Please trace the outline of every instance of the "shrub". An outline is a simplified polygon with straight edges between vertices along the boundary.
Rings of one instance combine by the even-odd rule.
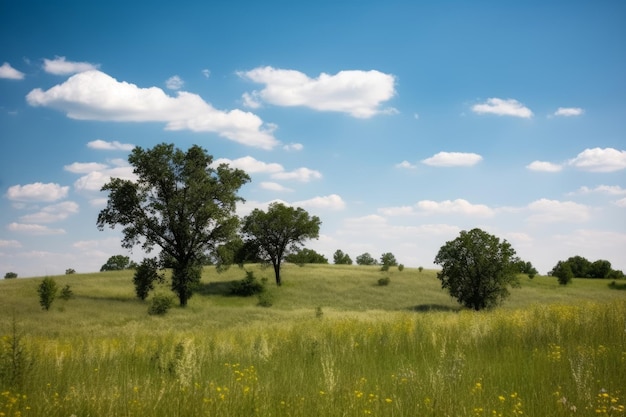
[[[38,287],[37,292],[38,290],[40,304],[44,310],[49,310],[56,296],[58,289],[56,282],[51,278],[45,277]]]
[[[156,294],[152,299],[148,310],[148,314],[153,315],[162,315],[166,314],[168,310],[172,307],[173,303],[173,297],[160,294]]]
[[[67,270],[66,268],[65,274],[68,275],[74,274],[77,272],[72,268],[68,268]]]
[[[270,307],[273,305],[274,301],[274,295],[273,291],[270,291],[266,290],[258,294],[258,305],[264,307]]]
[[[418,270],[420,274],[422,272],[424,268],[421,266],[420,267],[419,265]]]
[[[378,280],[378,285],[381,286],[385,286],[389,285],[390,281],[390,279],[387,275],[386,277],[383,277]]]
[[[405,270],[404,269],[404,265],[403,264],[399,264],[398,266],[398,270],[401,271]]]
[[[14,279],[18,277],[18,274],[14,272],[7,272],[4,277],[4,279]]]
[[[158,273],[158,262],[156,258],[145,258],[137,268],[133,277],[133,283],[135,287],[135,292],[137,297],[142,300],[146,299],[150,291],[154,289],[154,285],[155,281],[160,283],[164,282],[164,276]]]
[[[238,296],[250,296],[262,293],[265,287],[264,287],[263,283],[258,281],[254,275],[253,271],[246,271],[246,277],[242,280],[233,282],[230,287],[230,294]]]
[[[73,298],[74,295],[72,289],[71,291],[70,285],[65,285],[62,289],[60,293],[60,298],[64,300],[68,300],[72,298]]]

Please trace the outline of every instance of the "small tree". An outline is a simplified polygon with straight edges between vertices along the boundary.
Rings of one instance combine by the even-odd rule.
[[[570,283],[574,277],[574,274],[572,270],[569,262],[565,262],[559,261],[553,269],[550,274],[555,277],[556,277],[560,285],[566,285]]]
[[[352,265],[353,262],[349,255],[338,249],[334,254],[333,256],[334,264]]]
[[[4,279],[14,279],[18,277],[18,274],[14,272],[7,272],[4,277]]]
[[[133,279],[133,283],[135,287],[135,292],[138,298],[142,300],[142,301],[146,299],[150,291],[154,289],[155,282],[164,283],[164,276],[158,272],[159,266],[157,258],[144,258],[136,269]]]
[[[356,257],[356,263],[359,265],[376,265],[377,263],[375,259],[368,253],[366,252]]]
[[[291,253],[285,256],[285,261],[296,264],[302,266],[305,264],[328,264],[328,259],[324,256],[311,249],[304,248],[294,253]]]
[[[321,221],[317,216],[311,216],[304,209],[290,207],[280,203],[271,203],[266,212],[256,208],[244,218],[242,230],[246,241],[259,248],[259,254],[261,258],[271,263],[274,268],[276,283],[279,287],[282,283],[280,273],[281,262],[288,253],[297,251],[303,244],[305,240],[318,238]]]
[[[67,270],[66,268],[65,274],[67,275],[71,275],[76,273],[76,271],[72,268],[68,268]]]
[[[397,261],[395,257],[392,253],[388,252],[389,253],[384,253],[381,255],[381,259],[380,263],[382,264],[383,268],[383,270],[388,270],[390,267],[398,265]]]
[[[73,291],[71,289],[70,285],[65,285],[61,290],[60,294],[60,298],[67,301],[68,300],[74,297]]]
[[[131,265],[129,256],[119,255],[114,255],[109,258],[106,263],[101,266],[100,272],[109,271],[115,271],[129,269],[130,265]]]
[[[56,282],[51,278],[45,277],[38,287],[37,292],[38,290],[40,304],[44,310],[49,310],[56,296],[58,289]]]
[[[509,295],[507,287],[517,285],[517,270],[514,263],[515,251],[506,240],[502,242],[496,237],[487,233],[480,229],[476,228],[469,231],[462,231],[456,239],[448,242],[440,248],[434,262],[442,266],[442,270],[437,274],[437,278],[442,281],[442,288],[448,290],[451,296],[455,297],[464,306],[477,310],[494,307]]]

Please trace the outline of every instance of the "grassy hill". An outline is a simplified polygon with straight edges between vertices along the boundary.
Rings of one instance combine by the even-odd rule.
[[[269,308],[260,307],[256,297],[242,298],[228,295],[229,282],[245,278],[244,271],[235,267],[218,275],[212,267],[204,270],[200,288],[184,309],[175,307],[162,317],[147,315],[148,303],[135,299],[131,271],[53,276],[59,287],[69,284],[76,297],[67,301],[56,299],[50,311],[41,311],[36,290],[41,278],[0,280],[0,416],[201,416],[264,416],[377,415],[412,416],[571,415],[624,414],[626,371],[626,285],[609,286],[610,281],[575,279],[572,285],[561,287],[552,277],[521,278],[521,288],[514,288],[503,306],[488,312],[463,311],[441,288],[435,272],[407,268],[383,273],[376,267],[324,265],[289,266],[284,266],[282,288],[275,287],[272,270],[250,265],[257,278],[266,278],[275,303]],[[386,275],[392,280],[388,286],[379,286],[376,281]],[[156,292],[170,293],[166,286]]]

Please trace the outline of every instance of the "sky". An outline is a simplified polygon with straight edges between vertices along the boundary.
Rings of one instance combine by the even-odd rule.
[[[245,170],[253,179],[239,191],[246,202],[236,209],[241,217],[276,200],[303,208],[322,220],[319,238],[305,244],[330,259],[338,248],[353,258],[366,252],[377,258],[389,251],[405,266],[431,268],[439,248],[463,231],[477,227],[511,243],[519,256],[545,274],[559,261],[575,255],[610,261],[615,269],[626,270],[626,4],[622,1],[440,1],[214,1],[34,1],[0,0],[0,277],[11,270],[21,277],[63,274],[69,267],[79,272],[97,272],[111,255],[124,254],[139,262],[144,255],[138,247],[131,252],[121,247],[121,229],[97,230],[96,220],[108,197],[99,189],[112,177],[134,179],[127,157],[132,149],[170,142],[184,150],[197,143],[215,159]]]

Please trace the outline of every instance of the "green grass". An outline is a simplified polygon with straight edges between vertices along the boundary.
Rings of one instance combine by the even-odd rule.
[[[227,296],[228,282],[245,278],[243,270],[234,267],[222,274],[206,268],[200,288],[185,309],[175,307],[163,317],[148,316],[148,303],[134,299],[131,271],[53,277],[60,288],[69,283],[76,297],[68,301],[57,299],[47,313],[39,306],[36,289],[41,279],[0,280],[0,416],[381,416],[535,416],[624,415],[626,380],[626,304],[623,287],[604,280],[575,280],[571,286],[561,287],[551,277],[524,278],[502,307],[485,313],[462,310],[441,288],[434,271],[411,269],[382,273],[375,267],[320,265],[286,265],[283,271],[284,286],[276,289],[271,270],[253,266],[256,278],[267,277],[275,299],[272,308],[258,307],[256,297],[244,298]],[[378,279],[389,275],[390,285],[378,286]]]

